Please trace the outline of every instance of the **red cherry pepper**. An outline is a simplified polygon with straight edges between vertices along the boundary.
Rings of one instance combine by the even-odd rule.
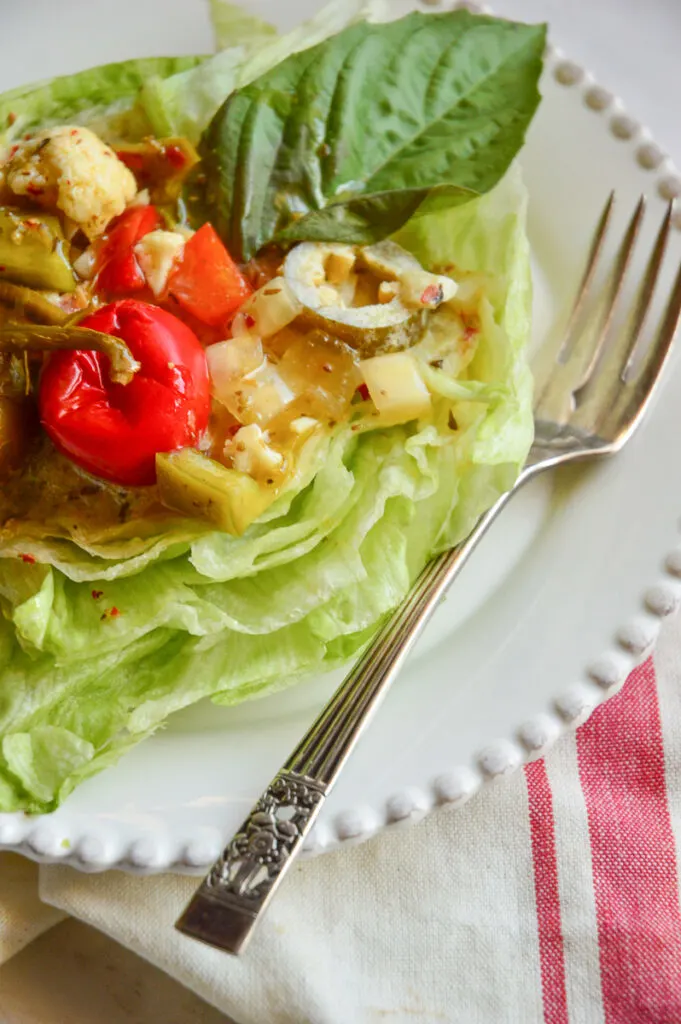
[[[133,250],[137,242],[148,233],[163,226],[163,221],[156,207],[148,205],[129,208],[111,222],[96,261],[97,278],[96,283],[97,291],[113,295],[123,295],[144,289],[146,285],[145,277]]]
[[[155,483],[155,454],[194,445],[207,426],[210,409],[210,385],[205,352],[193,331],[173,315],[157,307],[130,298],[104,306],[78,324],[122,338],[141,367],[127,386],[110,382],[107,357],[96,351],[56,351],[50,356],[41,376],[39,400],[41,422],[57,449],[92,474],[128,487]]]
[[[168,280],[167,294],[176,300],[182,308],[202,322],[214,327],[226,327],[228,320],[252,293],[251,287],[234,262],[212,226],[206,223],[186,242],[181,261]]]

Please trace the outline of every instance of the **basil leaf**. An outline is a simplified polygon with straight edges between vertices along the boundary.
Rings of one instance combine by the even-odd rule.
[[[537,86],[545,42],[545,28],[480,16],[461,10],[440,15],[415,13],[386,24],[356,24],[316,46],[293,55],[226,99],[202,138],[205,208],[236,258],[248,259],[266,242],[305,239],[373,242],[400,228],[435,188],[455,203],[493,188],[517,154],[540,98]]]
[[[437,187],[426,191],[422,188],[396,190],[357,197],[344,202],[334,202],[323,209],[294,220],[275,234],[276,241],[282,242],[309,241],[333,241],[367,245],[381,240],[394,233],[421,210],[427,193],[428,198],[439,196],[447,208],[476,197],[479,193],[454,185]]]

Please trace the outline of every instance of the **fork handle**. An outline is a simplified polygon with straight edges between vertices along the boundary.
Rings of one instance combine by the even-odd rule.
[[[486,531],[514,491],[505,493],[480,519],[472,533],[459,546],[434,558],[423,571],[407,596],[374,638],[257,803],[202,883],[175,926],[180,932],[236,955],[243,950],[263,912],[301,848],[341,770],[443,596]]]

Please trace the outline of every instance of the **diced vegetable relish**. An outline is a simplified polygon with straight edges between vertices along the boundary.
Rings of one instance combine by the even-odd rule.
[[[419,371],[418,347],[441,315],[460,320],[459,331],[449,329],[453,345],[466,329],[456,302],[457,285],[452,277],[428,273],[412,255],[392,242],[368,247],[307,242],[285,250],[274,246],[244,267],[237,266],[208,222],[195,233],[185,221],[180,196],[183,181],[199,160],[192,144],[181,138],[105,146],[90,130],[61,125],[14,146],[2,170],[3,196],[11,204],[0,209],[0,301],[6,281],[5,317],[24,325],[24,335],[40,335],[27,350],[30,383],[24,395],[0,398],[5,427],[4,457],[0,466],[6,485],[0,503],[0,515],[5,523],[18,516],[40,522],[52,509],[77,521],[91,514],[103,528],[150,512],[170,517],[180,514],[215,523],[204,502],[173,498],[167,484],[159,491],[146,470],[127,468],[116,455],[85,451],[89,446],[43,418],[43,425],[58,450],[45,439],[35,408],[50,348],[59,348],[58,328],[40,332],[41,306],[49,303],[50,319],[67,324],[69,315],[90,313],[113,299],[130,298],[165,309],[187,325],[205,347],[213,397],[206,431],[185,433],[186,443],[217,464],[250,477],[264,492],[253,508],[269,506],[296,471],[301,449],[353,418],[357,430],[404,422],[429,413],[428,391]],[[62,172],[83,166],[83,158],[107,168],[107,175],[93,184],[79,224],[63,172],[57,186],[47,163],[53,145]],[[180,435],[171,430],[160,434],[158,453],[176,448]],[[133,412],[143,436],[149,435],[149,415]],[[32,199],[24,178],[41,182],[45,189]],[[29,286],[34,305],[11,301]],[[222,521],[249,525],[245,516],[226,516]],[[152,488],[141,499],[131,480]],[[169,461],[163,479],[176,470]]]

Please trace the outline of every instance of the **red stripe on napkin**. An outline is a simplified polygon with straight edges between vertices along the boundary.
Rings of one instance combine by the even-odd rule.
[[[526,765],[524,770],[527,785],[537,918],[544,1018],[545,1024],[568,1024],[568,1018],[563,940],[558,882],[558,874],[552,792],[543,759]]]
[[[681,919],[675,846],[667,800],[663,743],[653,664],[651,659],[632,673],[620,694],[602,706],[577,732],[577,748],[580,776],[588,814],[600,955],[601,980],[606,1024],[677,1024],[681,1019]]]

